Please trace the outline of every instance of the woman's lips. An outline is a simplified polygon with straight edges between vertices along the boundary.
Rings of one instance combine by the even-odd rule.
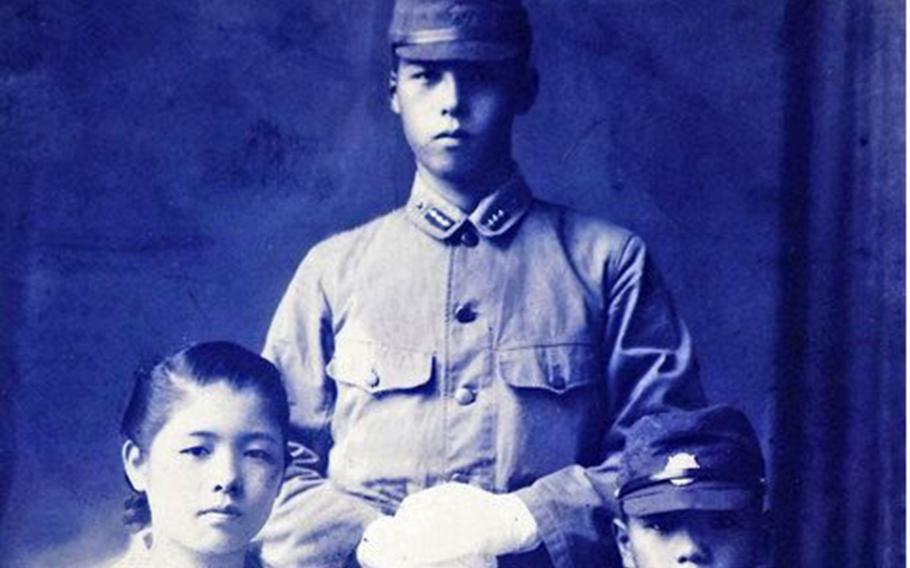
[[[221,506],[204,509],[197,514],[200,516],[209,516],[215,518],[236,518],[242,516],[242,512],[238,507],[231,505]]]

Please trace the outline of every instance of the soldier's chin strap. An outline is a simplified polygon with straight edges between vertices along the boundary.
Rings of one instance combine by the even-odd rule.
[[[669,468],[654,474],[634,479],[624,484],[616,493],[616,498],[621,500],[633,493],[651,487],[667,483],[677,486],[685,486],[697,482],[713,481],[718,482],[726,482],[757,491],[760,495],[764,492],[765,480],[760,478],[734,471],[708,468]]]

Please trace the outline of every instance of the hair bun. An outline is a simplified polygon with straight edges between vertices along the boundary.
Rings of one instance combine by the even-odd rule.
[[[131,495],[124,500],[124,509],[123,520],[125,524],[134,530],[137,531],[149,525],[151,518],[146,494],[144,492]]]

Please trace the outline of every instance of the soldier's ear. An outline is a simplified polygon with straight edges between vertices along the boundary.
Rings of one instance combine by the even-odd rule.
[[[531,108],[536,100],[539,89],[539,77],[536,68],[529,64],[525,65],[517,82],[516,114],[520,115],[528,112]]]
[[[131,440],[126,440],[121,449],[121,455],[126,476],[130,484],[135,491],[140,492],[146,491],[147,484],[146,477],[147,463],[146,454],[136,443]]]
[[[613,519],[613,528],[616,542],[622,561],[623,568],[636,568],[634,557],[632,553],[632,548],[627,525],[621,519]]]
[[[389,101],[390,109],[396,114],[400,114],[400,104],[398,98],[397,84],[398,80],[396,69],[389,72],[388,84],[389,94]]]

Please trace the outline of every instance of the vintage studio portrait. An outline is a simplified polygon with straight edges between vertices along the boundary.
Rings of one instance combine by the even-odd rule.
[[[899,568],[905,564],[905,52],[905,3],[895,0],[9,0],[0,3],[0,162],[3,175],[0,376],[0,566],[14,568]]]

